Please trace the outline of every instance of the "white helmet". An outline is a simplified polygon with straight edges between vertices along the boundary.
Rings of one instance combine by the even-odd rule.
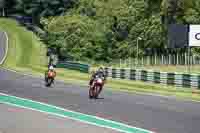
[[[54,70],[53,66],[51,66],[50,65],[49,70]]]

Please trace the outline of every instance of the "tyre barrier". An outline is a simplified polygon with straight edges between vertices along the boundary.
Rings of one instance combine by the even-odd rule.
[[[76,70],[86,73],[89,73],[90,66],[87,64],[83,64],[75,62],[63,61],[65,62],[58,62],[56,66],[58,68],[65,68],[69,69]]]
[[[125,69],[109,68],[105,68],[106,72],[108,77],[110,77],[114,79],[121,79],[136,80],[153,83],[159,84],[172,85],[178,87],[182,87],[191,88],[200,89],[200,75],[196,74],[190,74],[172,73],[163,72],[153,71],[139,70],[129,69]]]

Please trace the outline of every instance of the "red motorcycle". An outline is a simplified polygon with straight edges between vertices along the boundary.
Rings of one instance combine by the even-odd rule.
[[[55,75],[55,73],[53,72],[47,72],[47,77],[45,79],[47,88],[48,87],[50,87],[53,82]]]
[[[103,78],[102,78],[98,76],[97,75],[93,81],[92,85],[89,90],[89,97],[90,99],[94,98],[97,99],[100,93],[102,88],[103,88],[104,81]]]

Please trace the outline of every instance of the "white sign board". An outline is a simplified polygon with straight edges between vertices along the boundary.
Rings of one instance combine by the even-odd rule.
[[[189,46],[200,46],[200,25],[190,25],[189,40]]]

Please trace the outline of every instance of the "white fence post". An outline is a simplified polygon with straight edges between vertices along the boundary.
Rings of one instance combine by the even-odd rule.
[[[177,52],[177,58],[176,65],[179,65],[179,54]]]

